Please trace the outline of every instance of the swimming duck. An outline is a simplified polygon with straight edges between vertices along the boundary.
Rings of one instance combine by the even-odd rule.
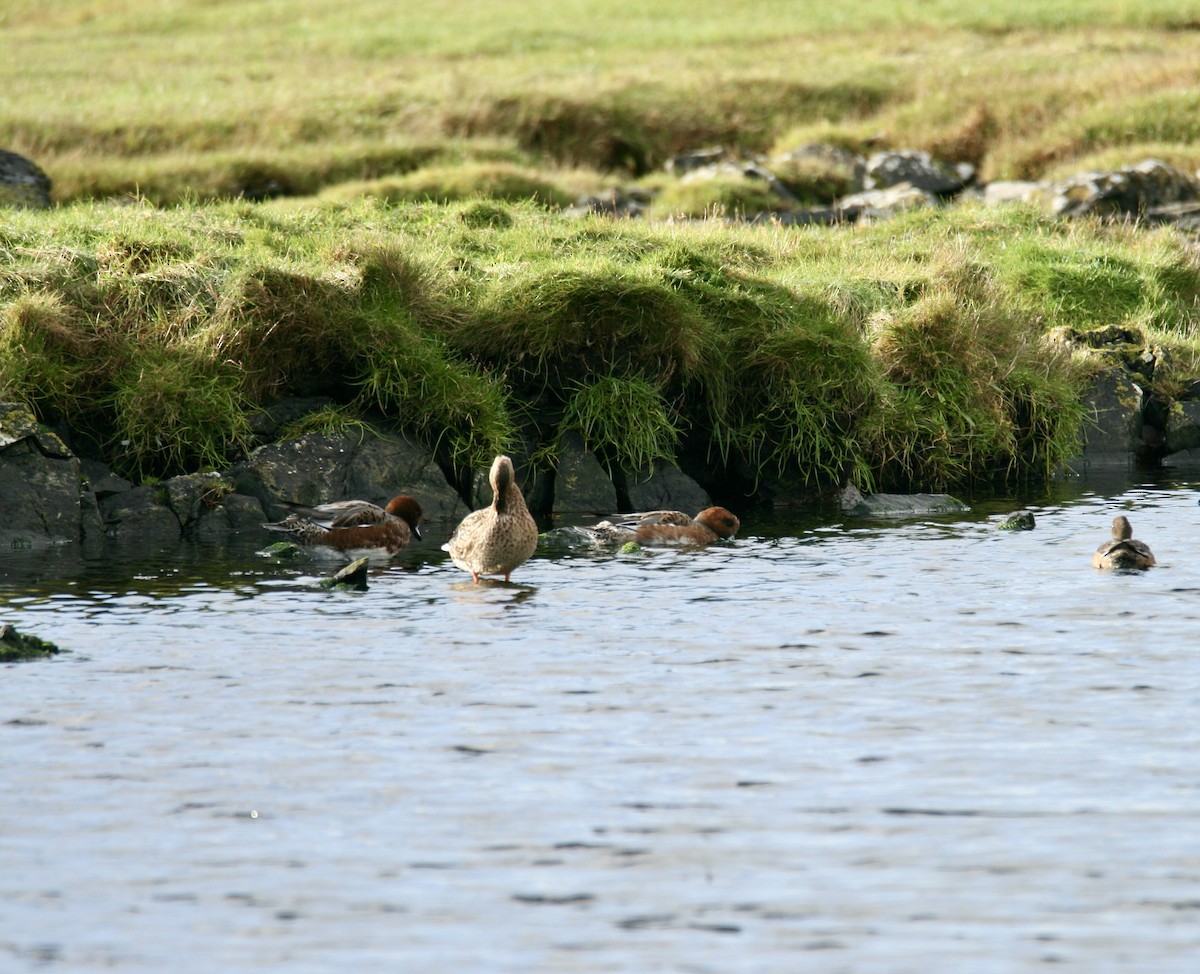
[[[338,555],[349,557],[390,558],[409,543],[412,537],[420,538],[421,505],[409,495],[400,495],[391,499],[385,508],[363,500],[337,501],[310,507],[288,504],[293,512],[281,521],[262,525],[267,529],[287,534],[298,544],[322,551],[328,550]]]
[[[1131,568],[1144,569],[1155,565],[1156,559],[1146,544],[1132,538],[1132,528],[1126,516],[1119,515],[1114,518],[1112,528],[1112,539],[1101,544],[1091,558],[1093,567],[1100,569],[1120,569]]]
[[[527,508],[522,492],[517,484],[511,458],[500,454],[494,459],[488,478],[494,494],[491,506],[470,513],[460,523],[443,549],[449,552],[453,563],[459,568],[471,574],[474,583],[478,584],[480,576],[502,574],[506,583],[510,580],[511,572],[530,558],[536,548],[538,537],[537,525]]]
[[[740,520],[724,507],[710,507],[698,513],[694,518],[677,511],[659,511],[627,515],[615,521],[603,521],[589,528],[576,529],[596,544],[623,544],[631,541],[643,545],[700,545],[732,539],[740,528]]]

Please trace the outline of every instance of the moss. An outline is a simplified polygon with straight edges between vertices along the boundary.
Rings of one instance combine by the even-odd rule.
[[[18,632],[15,628],[7,624],[0,624],[0,662],[10,662],[42,658],[59,654],[62,650],[54,644],[34,636]]]

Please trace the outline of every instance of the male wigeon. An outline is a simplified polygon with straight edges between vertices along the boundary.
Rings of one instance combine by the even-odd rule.
[[[460,523],[443,549],[449,552],[453,563],[462,570],[470,573],[474,583],[478,584],[480,576],[502,574],[506,583],[510,581],[511,572],[530,558],[536,549],[538,538],[537,525],[527,508],[522,492],[516,482],[513,464],[509,457],[502,455],[495,457],[488,477],[494,494],[491,506],[470,513]]]
[[[391,499],[385,508],[363,500],[338,501],[309,507],[290,505],[294,512],[281,521],[262,525],[267,529],[287,534],[296,543],[323,553],[327,551],[343,557],[390,558],[409,543],[413,536],[420,539],[421,506],[412,496],[401,495]]]
[[[724,507],[710,507],[698,513],[694,518],[677,511],[659,511],[627,515],[615,521],[603,521],[592,527],[578,530],[596,544],[623,544],[631,541],[643,545],[701,545],[734,538],[740,527],[740,520]]]
[[[1146,544],[1132,538],[1132,528],[1126,516],[1119,515],[1114,518],[1112,526],[1112,539],[1101,544],[1091,558],[1093,567],[1100,569],[1145,569],[1157,564],[1154,556]]]

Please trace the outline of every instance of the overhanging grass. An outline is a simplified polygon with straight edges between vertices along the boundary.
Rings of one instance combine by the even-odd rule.
[[[1040,341],[1051,324],[1139,326],[1179,364],[1165,389],[1182,385],[1184,363],[1200,362],[1198,259],[1178,237],[1083,222],[1064,227],[1024,208],[916,213],[879,226],[817,230],[565,219],[531,204],[385,205],[360,202],[303,206],[244,203],[165,210],[87,205],[47,213],[15,212],[4,228],[0,257],[0,390],[102,438],[109,458],[144,476],[221,464],[245,446],[245,417],[278,397],[323,394],[371,422],[391,420],[451,465],[479,465],[521,437],[544,451],[562,428],[578,429],[615,463],[638,468],[677,455],[682,438],[715,476],[724,466],[821,485],[851,479],[864,486],[911,488],[1044,473],[1074,455],[1081,422],[1079,368]]]

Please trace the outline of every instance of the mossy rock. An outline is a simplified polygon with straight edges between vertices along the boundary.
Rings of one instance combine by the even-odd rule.
[[[20,633],[10,625],[0,623],[0,662],[10,662],[48,657],[59,654],[62,650],[54,644],[36,637]]]
[[[1014,531],[1025,530],[1033,530],[1035,526],[1035,520],[1032,513],[1023,511],[1014,513],[998,524],[998,530]]]

